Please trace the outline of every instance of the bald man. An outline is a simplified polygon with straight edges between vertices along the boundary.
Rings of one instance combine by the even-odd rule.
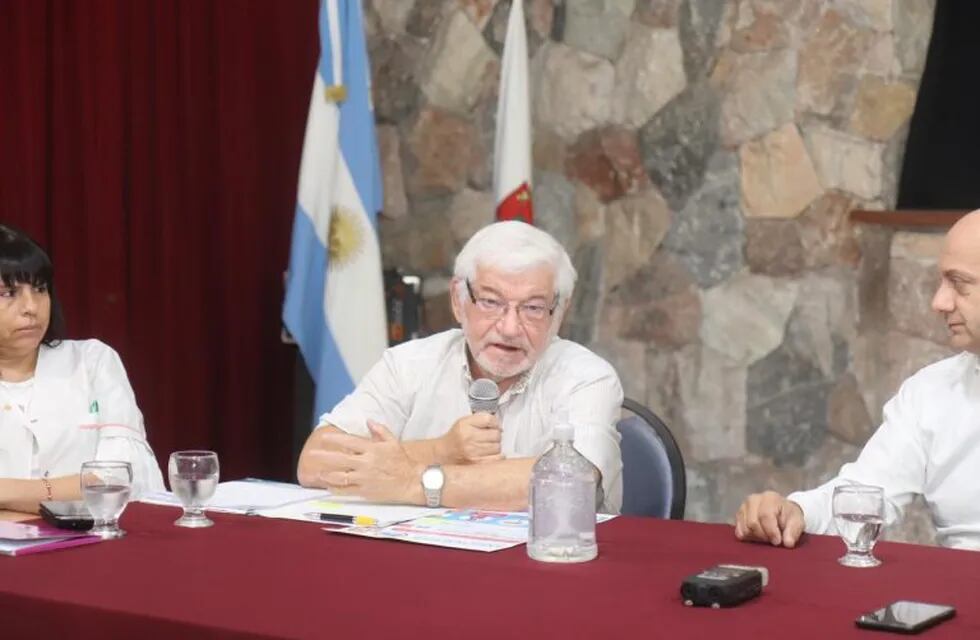
[[[884,489],[886,526],[899,520],[904,509],[916,494],[924,496],[937,529],[939,542],[945,546],[980,550],[980,356],[980,209],[961,218],[947,233],[939,265],[941,280],[930,305],[947,322],[950,345],[963,352],[921,369],[903,383],[898,392],[883,408],[883,423],[867,443],[856,461],[843,466],[837,477],[816,489],[793,493],[786,497],[772,491],[748,496],[736,514],[735,536],[739,539],[793,548],[803,533],[836,534],[831,504],[834,487],[847,484],[877,485]]]

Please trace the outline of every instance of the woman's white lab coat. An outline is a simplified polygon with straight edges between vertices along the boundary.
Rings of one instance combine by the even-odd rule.
[[[97,340],[65,341],[54,347],[41,345],[29,403],[23,408],[16,404],[0,388],[0,478],[60,477],[79,473],[82,462],[90,460],[124,460],[133,464],[133,495],[164,490],[160,469],[147,441],[142,415],[136,404],[134,394],[119,356],[112,348]]]

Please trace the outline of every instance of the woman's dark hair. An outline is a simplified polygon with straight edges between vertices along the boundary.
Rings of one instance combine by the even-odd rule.
[[[6,286],[11,287],[20,284],[27,284],[34,287],[43,287],[48,291],[51,305],[49,325],[42,339],[42,343],[48,346],[56,346],[64,336],[64,319],[60,304],[55,294],[52,263],[43,249],[26,234],[9,226],[0,224],[0,278]]]

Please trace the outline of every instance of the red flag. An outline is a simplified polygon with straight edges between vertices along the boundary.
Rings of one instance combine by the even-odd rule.
[[[524,16],[522,0],[515,0],[511,6],[502,59],[495,138],[494,181],[494,193],[497,205],[496,216],[498,220],[519,219],[533,224],[533,210],[531,194],[531,146],[528,80],[528,62]]]

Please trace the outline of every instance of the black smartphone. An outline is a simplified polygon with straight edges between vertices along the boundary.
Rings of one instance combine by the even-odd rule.
[[[911,601],[896,601],[872,612],[861,615],[855,621],[859,627],[909,634],[915,634],[955,616],[955,608],[951,606]]]
[[[74,530],[90,530],[93,525],[93,518],[83,500],[75,501],[49,501],[40,503],[40,515],[47,522],[55,527]]]

